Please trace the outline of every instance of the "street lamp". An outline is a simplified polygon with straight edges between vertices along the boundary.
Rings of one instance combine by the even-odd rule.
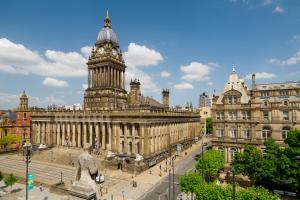
[[[201,149],[202,147],[202,180],[205,182],[204,167],[204,147],[208,146],[207,145],[207,143],[203,143]]]
[[[27,144],[26,143],[26,128],[24,126],[23,133],[23,145]]]
[[[23,147],[24,151],[25,160],[26,164],[26,175],[25,173],[26,179],[26,200],[28,200],[28,166],[30,161],[31,153],[31,148],[32,150],[31,144],[29,144],[25,143]]]
[[[173,175],[173,200],[175,200],[175,180],[174,179],[175,179],[174,164],[174,160],[176,159],[176,155],[175,154],[172,158],[172,163],[171,161],[172,165]]]
[[[236,191],[235,178],[235,171],[234,167],[232,167],[233,181],[233,200],[236,200]]]

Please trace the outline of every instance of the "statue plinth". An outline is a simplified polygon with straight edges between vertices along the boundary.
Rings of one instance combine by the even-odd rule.
[[[75,181],[72,185],[70,190],[69,191],[70,195],[70,199],[73,200],[96,200],[96,193],[94,189],[89,185],[81,181]]]

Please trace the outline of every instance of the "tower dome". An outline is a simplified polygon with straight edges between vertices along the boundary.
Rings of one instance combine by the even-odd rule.
[[[115,33],[111,28],[111,20],[109,19],[108,10],[105,18],[104,21],[104,26],[100,31],[97,37],[97,39],[96,43],[100,44],[103,43],[107,42],[111,42],[116,45],[118,45],[118,42],[117,37]]]

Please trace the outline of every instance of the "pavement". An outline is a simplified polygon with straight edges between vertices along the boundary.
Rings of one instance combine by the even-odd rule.
[[[26,185],[17,183],[10,188],[11,187],[6,187],[2,180],[0,183],[1,196],[0,194],[0,200],[25,200],[26,193],[25,190],[25,186]],[[31,200],[61,200],[65,198],[64,196],[59,195],[52,193],[49,192],[49,188],[43,186],[44,190],[40,192],[39,187],[34,187],[32,191],[31,189],[28,194],[28,199]]]
[[[117,184],[112,188],[108,192],[108,193],[102,196],[101,200],[159,200],[167,200],[173,198],[173,175],[171,175],[171,181],[169,181],[169,172],[170,166],[167,162],[167,171],[165,161],[162,162],[147,170],[135,177],[130,181],[121,182]],[[194,169],[196,161],[194,159],[195,155],[201,153],[202,140],[200,140],[190,148],[185,151],[180,154],[182,155],[175,159],[175,170],[174,179],[175,197],[177,198],[180,194],[178,182],[179,177],[186,172]],[[169,183],[171,183],[171,198],[169,198]],[[137,187],[133,187],[132,181],[137,181]],[[206,142],[209,140],[205,137],[204,142]],[[160,173],[160,171],[160,164],[162,169]],[[187,155],[184,155],[186,151]]]
[[[100,200],[157,200],[165,200],[172,199],[173,195],[173,180],[171,175],[171,181],[169,181],[169,175],[170,163],[168,158],[167,166],[165,160],[151,168],[143,172],[135,177],[131,174],[117,170],[111,170],[107,169],[104,173],[106,176],[106,180],[104,184],[102,184],[102,191],[103,195]],[[54,184],[60,181],[62,172],[62,179],[66,184],[70,184],[75,178],[75,167],[71,166],[62,165],[55,163],[48,163],[37,160],[32,160],[29,166],[29,172],[34,173],[35,181],[44,183],[48,185]],[[190,148],[181,153],[175,160],[175,169],[174,180],[175,196],[179,198],[180,194],[178,182],[179,176],[190,170],[194,169],[195,164],[194,155],[201,153],[201,147],[202,141],[200,140]],[[21,156],[11,155],[0,155],[0,171],[7,173],[13,172],[16,175],[20,177],[25,177],[25,163]],[[34,192],[29,192],[33,194],[30,199],[44,200],[52,199],[56,200],[56,199],[60,200],[59,196],[51,193],[47,189],[41,193],[38,189],[38,187],[35,187]],[[25,195],[25,185],[19,184],[14,185],[19,188],[16,194]],[[169,183],[171,183],[171,198],[169,198]],[[137,187],[133,187],[133,181],[137,181]],[[208,139],[206,137],[204,141],[205,143]],[[36,197],[35,194],[41,194]],[[9,194],[14,197],[16,195],[15,195]],[[161,166],[161,173],[160,170],[160,164]]]

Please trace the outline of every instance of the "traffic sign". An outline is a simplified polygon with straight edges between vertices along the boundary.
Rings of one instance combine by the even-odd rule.
[[[28,173],[28,190],[32,190],[34,186],[34,177],[32,173]]]

